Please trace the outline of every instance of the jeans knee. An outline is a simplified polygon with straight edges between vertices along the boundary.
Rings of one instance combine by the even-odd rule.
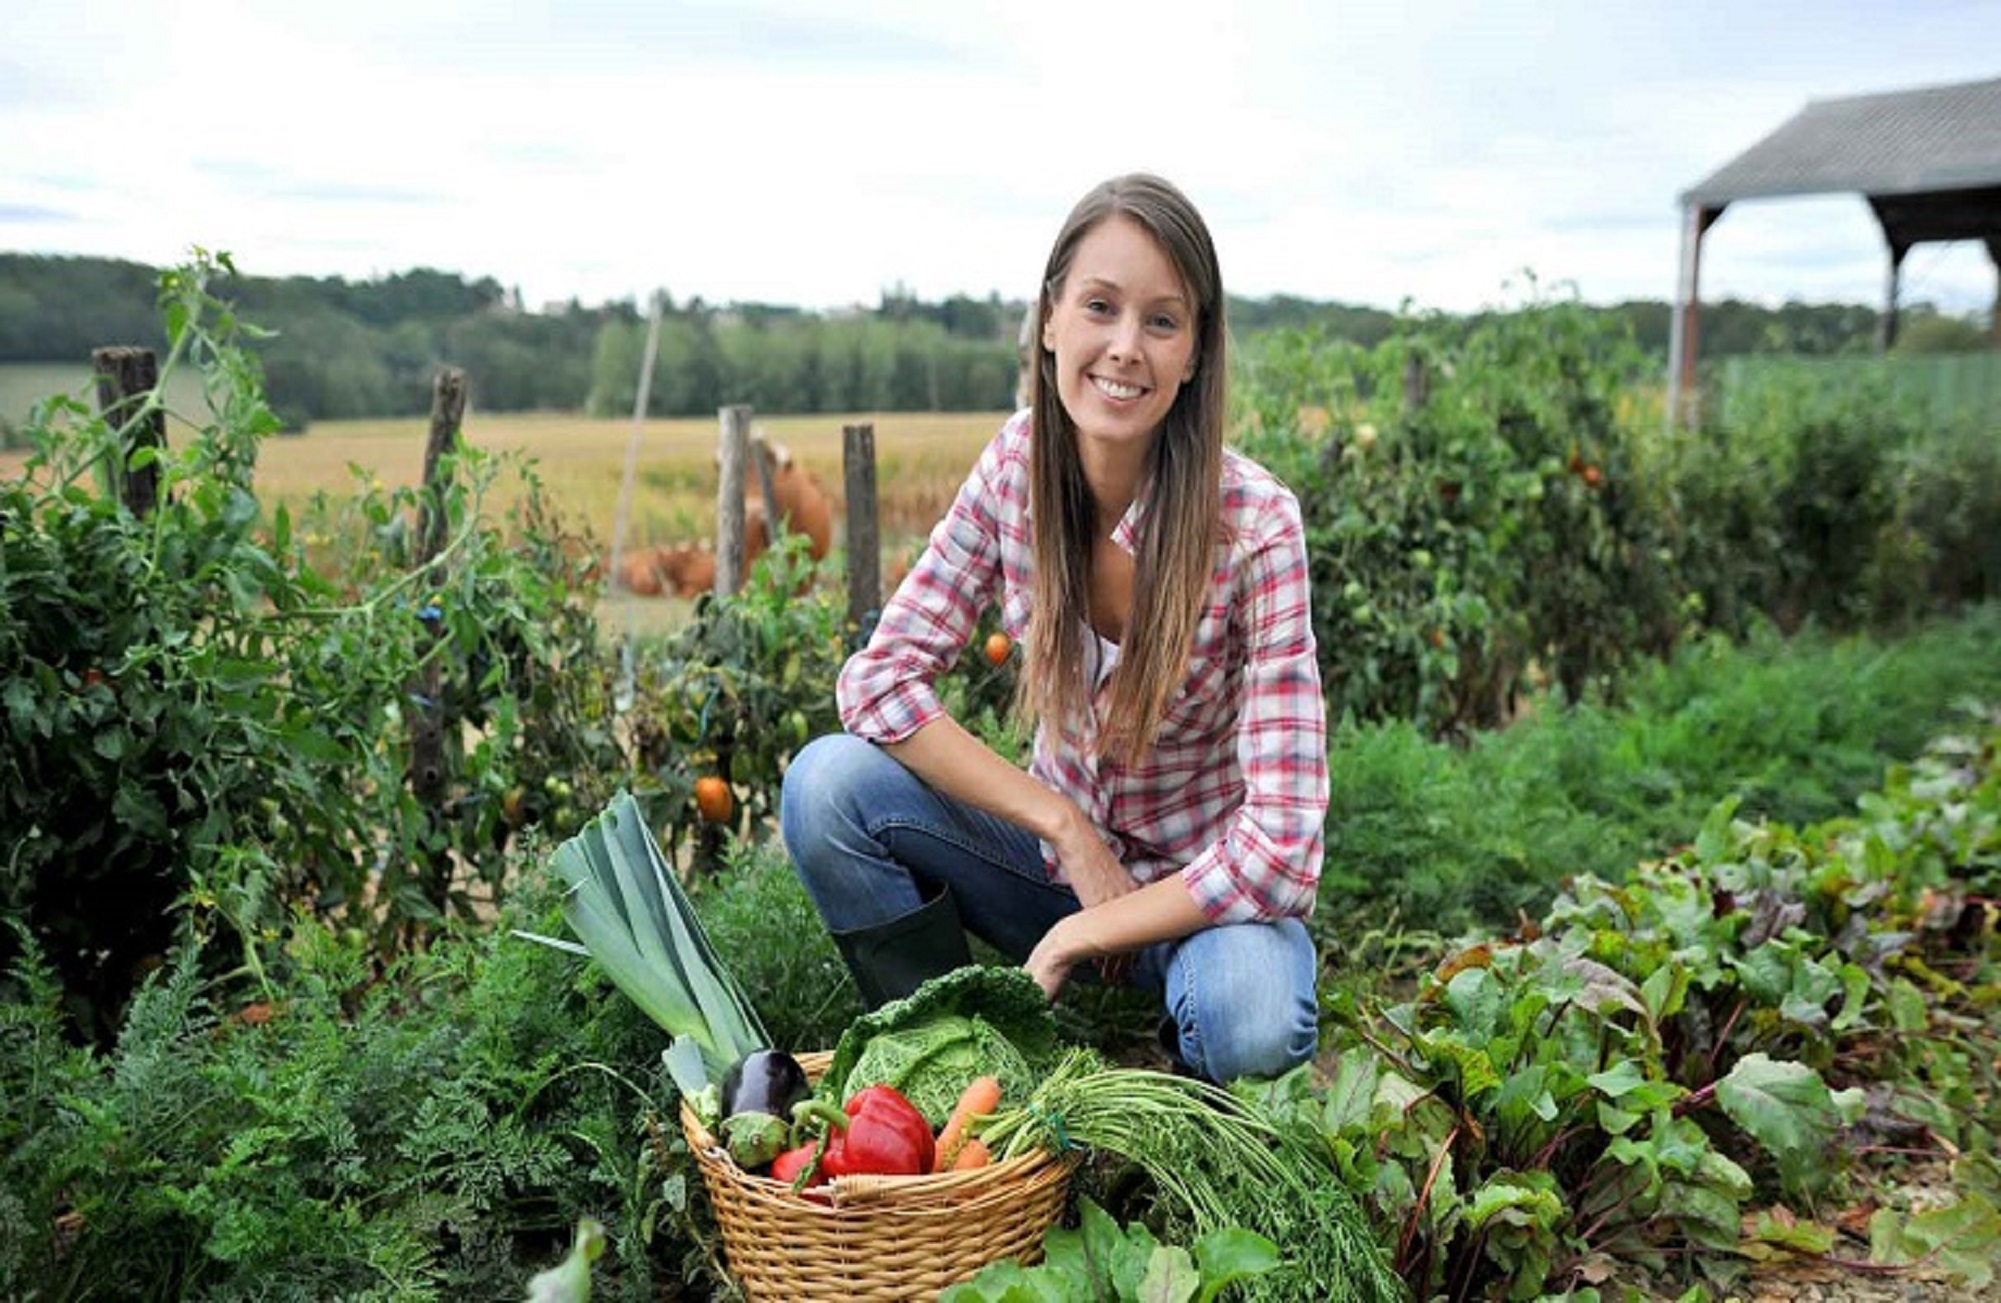
[[[1198,1001],[1192,1029],[1184,1021],[1183,1055],[1201,1075],[1220,1084],[1244,1077],[1277,1077],[1313,1059],[1318,1047],[1317,1015],[1310,1001],[1272,999],[1278,993],[1267,990],[1254,999],[1209,999]]]
[[[1269,1078],[1279,1076],[1311,1060],[1318,1049],[1318,1033],[1316,1019],[1281,1015],[1246,1020],[1218,1033],[1213,1027],[1203,1036],[1201,1072],[1209,1079],[1224,1083],[1243,1077]]]
[[[1207,944],[1184,948],[1169,995],[1179,1003],[1173,1012],[1182,1030],[1182,1056],[1205,1077],[1223,1083],[1239,1077],[1275,1077],[1311,1060],[1318,1049],[1318,1007],[1314,984],[1316,965],[1313,944],[1296,920],[1274,925],[1242,925],[1245,930],[1221,929],[1197,936]]]
[[[780,833],[795,863],[800,862],[802,852],[825,843],[852,806],[851,785],[858,771],[855,748],[873,752],[871,745],[847,734],[829,734],[813,739],[792,758],[782,779],[780,798]]]

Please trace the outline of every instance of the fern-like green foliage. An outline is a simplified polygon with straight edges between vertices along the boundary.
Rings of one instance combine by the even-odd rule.
[[[297,971],[275,1001],[240,1009],[224,1005],[185,951],[141,989],[114,1048],[100,1056],[65,1040],[58,993],[46,966],[26,959],[14,966],[0,1039],[0,1292],[12,1297],[510,1298],[582,1214],[597,1215],[614,1229],[616,1266],[601,1298],[650,1298],[657,1286],[650,1254],[686,1209],[660,1207],[662,1183],[686,1157],[664,1143],[655,1033],[601,984],[579,985],[575,965],[558,954],[486,934],[455,937],[378,974],[354,944],[301,919],[290,954]],[[554,900],[545,885],[537,893],[545,925]]]

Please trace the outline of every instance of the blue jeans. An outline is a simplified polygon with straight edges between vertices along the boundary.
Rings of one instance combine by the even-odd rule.
[[[1019,963],[1055,922],[1082,907],[1072,889],[1047,877],[1038,838],[1013,825],[938,793],[877,746],[849,734],[820,736],[797,754],[785,774],[781,803],[781,834],[800,879],[830,932],[847,932],[879,926],[911,913],[942,886],[950,888],[966,928]],[[1277,1075],[1312,1058],[1317,1045],[1316,952],[1302,922],[1213,925],[1186,938],[1154,944],[1133,955],[1132,983],[1161,993],[1184,1063],[1212,1081]]]

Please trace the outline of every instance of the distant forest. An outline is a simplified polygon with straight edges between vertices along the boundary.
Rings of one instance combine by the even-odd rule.
[[[627,415],[635,400],[647,326],[645,305],[630,300],[587,306],[576,301],[532,311],[495,279],[421,268],[375,280],[240,276],[217,288],[245,319],[276,333],[257,345],[272,405],[293,429],[315,419],[423,414],[440,365],[465,368],[477,407],[490,411],[547,410]],[[993,296],[924,302],[899,288],[884,292],[875,306],[830,313],[761,303],[668,302],[647,406],[653,415],[697,415],[737,402],[771,413],[1000,409],[1013,402],[1016,335],[1026,304]],[[130,261],[0,253],[0,362],[87,363],[93,348],[109,344],[162,344],[155,302],[158,269]],[[1789,303],[1777,309],[1730,300],[1704,304],[1701,344],[1704,358],[1750,353],[1838,354],[1872,349],[1879,312],[1861,305]],[[1233,334],[1242,342],[1278,328],[1315,329],[1368,347],[1390,334],[1399,317],[1381,308],[1277,296],[1229,301]],[[1919,306],[1907,308],[1901,339],[1907,347],[1981,347],[1978,328]],[[1623,320],[1642,350],[1666,356],[1671,306],[1661,301],[1633,301],[1591,310]]]

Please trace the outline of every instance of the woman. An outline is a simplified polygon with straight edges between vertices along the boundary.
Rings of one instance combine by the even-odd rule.
[[[905,995],[926,978],[969,961],[967,928],[1025,965],[1052,999],[1081,963],[1163,993],[1163,1039],[1186,1066],[1212,1080],[1279,1073],[1311,1057],[1316,1043],[1315,951],[1301,920],[1315,903],[1327,793],[1325,722],[1309,608],[1303,532],[1296,499],[1261,467],[1225,449],[1225,300],[1213,244],[1199,213],[1177,189],[1157,177],[1133,174],[1098,185],[1074,208],[1052,248],[1039,298],[1040,344],[1030,406],[1002,426],[836,687],[846,733],[815,740],[786,772],[782,834],[801,878],[870,1005]],[[983,611],[997,598],[1005,631],[1024,649],[1019,704],[1038,729],[1026,772],[993,753],[944,712],[931,684],[956,661]]]

